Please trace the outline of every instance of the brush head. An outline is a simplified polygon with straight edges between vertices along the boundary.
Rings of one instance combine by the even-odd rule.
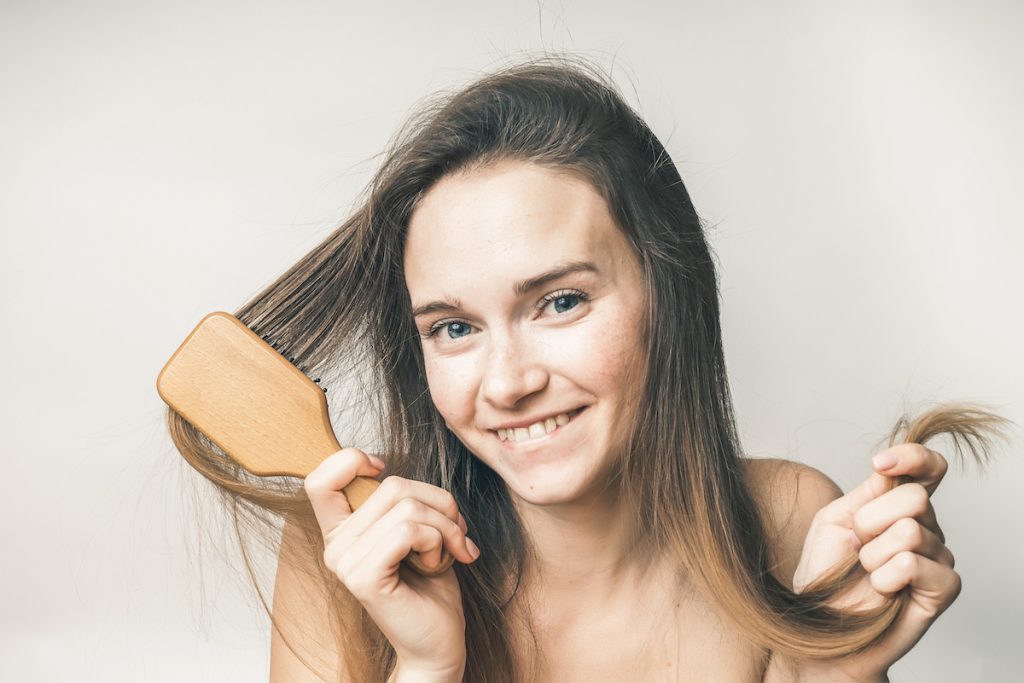
[[[229,313],[213,312],[204,317],[164,366],[157,379],[157,390],[163,400],[248,471],[259,476],[285,475],[303,478],[329,455],[341,449],[331,426],[324,391],[262,338]]]
[[[304,478],[326,458],[341,449],[330,422],[325,391],[282,355],[270,344],[229,313],[217,311],[205,316],[166,363],[157,379],[157,390],[163,400],[247,471],[257,476],[289,476]],[[344,488],[344,493],[352,510],[359,508],[380,484],[375,479],[359,476]],[[443,548],[441,562],[437,567],[427,567],[415,552],[405,560],[414,570],[425,576],[437,575],[448,569],[455,560],[447,548]]]

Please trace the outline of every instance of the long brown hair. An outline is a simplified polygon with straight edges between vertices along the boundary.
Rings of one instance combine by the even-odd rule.
[[[864,576],[856,557],[798,596],[772,577],[766,528],[746,482],[723,354],[716,272],[701,220],[668,152],[601,70],[578,58],[546,57],[503,69],[423,106],[392,143],[361,204],[341,226],[235,313],[251,329],[276,341],[280,351],[325,379],[330,402],[369,426],[378,452],[386,454],[389,472],[451,490],[469,526],[469,534],[487,551],[472,565],[455,564],[467,620],[467,681],[522,681],[529,665],[514,656],[510,605],[530,560],[524,534],[503,481],[455,438],[430,400],[420,345],[403,276],[402,250],[410,215],[425,192],[446,174],[503,160],[519,160],[580,174],[598,189],[642,266],[647,299],[641,346],[647,371],[615,479],[632,519],[631,543],[640,556],[667,556],[759,646],[794,657],[838,656],[865,648],[889,626],[904,604],[905,592],[872,613],[843,614],[824,605]],[[323,540],[299,480],[250,477],[172,410],[167,414],[173,441],[186,460],[225,495],[244,546],[246,536],[268,541],[286,516],[309,545],[311,557],[323,557]],[[331,598],[328,608],[351,675],[357,680],[384,680],[394,664],[394,652],[382,634],[321,560],[316,570]],[[925,440],[943,432],[961,437],[977,459],[1002,419],[969,406],[940,406],[908,424],[901,422],[890,437]],[[335,424],[343,444],[357,446],[345,438],[351,423]]]

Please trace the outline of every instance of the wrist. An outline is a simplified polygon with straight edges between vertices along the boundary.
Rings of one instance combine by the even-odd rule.
[[[464,664],[447,668],[425,667],[399,662],[388,679],[388,683],[462,683],[464,672]]]
[[[873,672],[867,671],[867,667],[859,666],[857,662],[842,658],[822,659],[785,656],[777,652],[772,652],[763,679],[763,683],[889,683],[888,669]]]

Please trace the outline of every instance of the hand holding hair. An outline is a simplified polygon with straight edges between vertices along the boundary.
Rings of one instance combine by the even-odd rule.
[[[878,609],[887,599],[907,587],[910,598],[894,623],[887,629],[885,637],[865,651],[836,660],[802,660],[797,669],[811,680],[834,680],[837,671],[854,681],[887,681],[887,670],[916,644],[932,624],[952,603],[961,592],[961,578],[954,570],[954,556],[947,546],[929,498],[949,468],[944,456],[917,443],[907,443],[886,449],[873,458],[874,471],[863,483],[821,509],[812,522],[794,578],[794,591],[799,593],[845,557],[856,553],[867,575],[833,603],[836,608],[860,610]]]

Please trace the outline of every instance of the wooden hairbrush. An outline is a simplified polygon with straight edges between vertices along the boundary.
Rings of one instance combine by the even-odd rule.
[[[213,312],[204,317],[167,362],[157,378],[157,391],[163,400],[247,471],[258,476],[288,476],[304,478],[328,456],[342,449],[331,426],[324,389],[234,316],[225,312]],[[358,476],[343,491],[354,512],[380,484],[374,478]],[[433,576],[444,572],[455,560],[447,548],[442,548],[441,561],[437,567],[426,567],[418,553],[411,553],[403,561],[423,576]]]

